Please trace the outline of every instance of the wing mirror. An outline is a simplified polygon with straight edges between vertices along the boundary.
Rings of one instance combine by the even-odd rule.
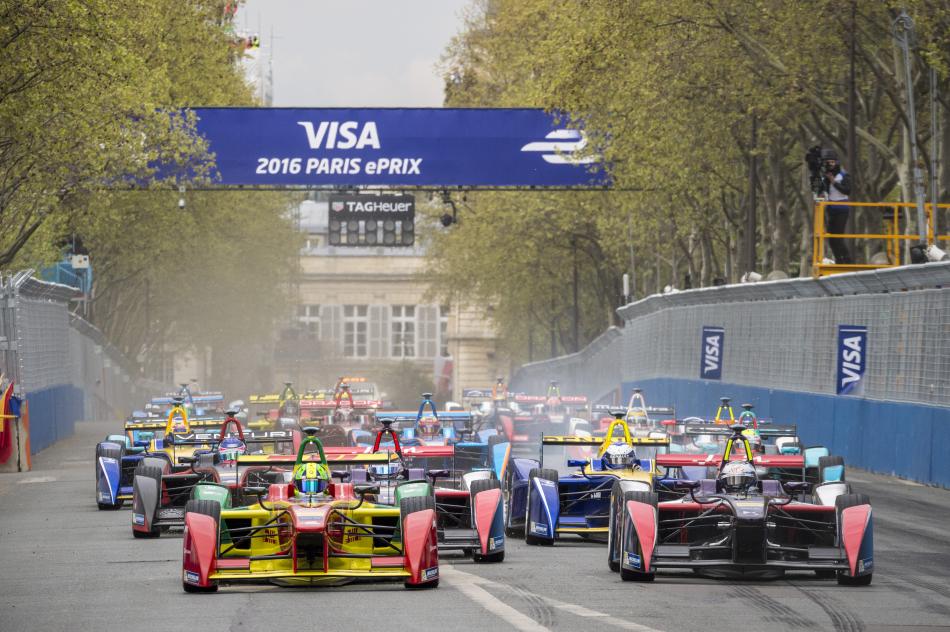
[[[582,468],[587,466],[589,462],[584,459],[569,459],[567,463],[568,467],[580,467]]]
[[[369,495],[379,494],[380,490],[379,485],[375,484],[362,484],[354,486],[354,492],[362,498]]]
[[[194,456],[177,456],[177,460],[179,464],[192,464],[197,463],[198,459]]]
[[[807,490],[810,484],[804,481],[788,481],[783,483],[784,490],[790,494],[804,493]]]
[[[435,470],[430,470],[425,474],[429,477],[434,480],[438,478],[444,478],[449,476],[449,471],[445,469],[433,469]]]
[[[149,447],[151,442],[148,440],[139,440],[134,442],[133,446],[140,448],[147,448]]]
[[[672,487],[674,490],[686,492],[693,491],[701,487],[701,482],[694,480],[677,480],[673,482]]]
[[[350,476],[350,472],[345,470],[332,470],[330,475],[334,478],[339,478],[341,483],[348,479]]]
[[[248,495],[261,496],[267,492],[267,488],[259,486],[248,486],[243,488],[243,492]]]

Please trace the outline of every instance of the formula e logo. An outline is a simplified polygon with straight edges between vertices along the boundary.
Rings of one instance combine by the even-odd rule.
[[[488,539],[489,550],[496,550],[502,548],[504,544],[504,539],[503,535],[498,537]]]
[[[145,523],[145,516],[142,514],[133,513],[133,524],[138,525],[144,525]]]
[[[200,584],[200,576],[196,573],[192,571],[184,571],[184,582],[191,584]]]
[[[362,124],[356,121],[337,122],[323,121],[315,128],[313,122],[307,121],[298,121],[297,124],[303,127],[306,132],[308,143],[311,149],[361,149],[368,147],[379,149],[380,143],[376,123],[371,121]]]
[[[641,557],[633,553],[627,553],[627,564],[631,567],[635,569],[641,569],[642,565],[642,561]]]
[[[701,355],[702,359],[700,377],[704,379],[721,379],[724,338],[724,329],[719,327],[708,327],[704,326],[702,330],[701,347]]]
[[[873,560],[874,559],[870,558],[866,560],[859,560],[857,567],[858,573],[862,573],[869,572],[873,569]]]
[[[439,575],[439,571],[438,567],[432,567],[434,568],[425,569],[423,573],[423,579],[427,581],[428,580],[436,579]]]
[[[599,161],[601,157],[594,155],[578,155],[586,147],[588,142],[585,134],[579,130],[559,129],[546,134],[544,141],[531,142],[521,148],[521,152],[543,152],[542,157],[548,164],[570,164],[574,165],[589,164]]]

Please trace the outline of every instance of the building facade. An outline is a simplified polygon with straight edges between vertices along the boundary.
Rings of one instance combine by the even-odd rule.
[[[418,245],[407,247],[363,246],[334,246],[329,243],[329,210],[325,195],[318,194],[298,207],[299,226],[304,238],[295,293],[298,301],[294,326],[283,332],[275,354],[275,368],[279,378],[308,388],[330,383],[339,375],[358,374],[378,382],[410,365],[421,375],[428,376],[439,393],[458,399],[462,387],[490,386],[496,376],[507,374],[508,358],[500,356],[493,328],[483,309],[456,300],[443,305],[433,300],[421,275],[424,267],[424,253]]]

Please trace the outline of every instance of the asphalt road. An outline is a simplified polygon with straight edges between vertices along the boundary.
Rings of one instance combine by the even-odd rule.
[[[806,575],[778,581],[729,582],[698,579],[690,574],[662,574],[650,585],[624,583],[606,569],[604,546],[576,540],[561,541],[553,548],[526,547],[522,542],[509,542],[505,563],[479,566],[461,557],[443,556],[441,586],[433,591],[405,591],[400,584],[361,584],[338,588],[296,589],[262,586],[223,587],[216,595],[183,594],[180,581],[181,541],[177,534],[146,542],[131,538],[128,509],[116,512],[98,511],[94,502],[93,447],[118,424],[86,423],[77,425],[77,435],[36,456],[32,473],[0,475],[0,629],[37,631],[128,630],[404,630],[408,629],[485,630],[613,630],[655,631],[890,630],[922,632],[950,629],[950,492],[857,471],[848,476],[860,491],[870,494],[875,511],[875,578],[869,588],[847,588]]]

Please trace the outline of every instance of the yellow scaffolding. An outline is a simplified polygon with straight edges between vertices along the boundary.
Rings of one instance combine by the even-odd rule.
[[[919,241],[919,233],[915,231],[909,234],[900,231],[902,215],[910,220],[911,211],[916,211],[916,203],[889,202],[877,203],[841,201],[820,201],[815,204],[814,221],[812,274],[816,277],[846,272],[897,267],[906,264],[902,260],[903,242],[908,241],[915,242]],[[880,234],[856,233],[851,234],[827,233],[825,226],[825,209],[829,206],[847,206],[852,208],[875,207],[891,213],[890,217],[885,216],[884,225],[887,232]],[[883,264],[865,263],[837,264],[824,263],[824,256],[826,240],[831,238],[884,240],[885,244],[885,253],[889,262]],[[927,217],[928,244],[950,241],[950,234],[934,236],[935,218],[933,204],[924,204]],[[950,204],[937,204],[936,208],[938,212],[950,209]],[[909,208],[907,214],[902,211]]]

